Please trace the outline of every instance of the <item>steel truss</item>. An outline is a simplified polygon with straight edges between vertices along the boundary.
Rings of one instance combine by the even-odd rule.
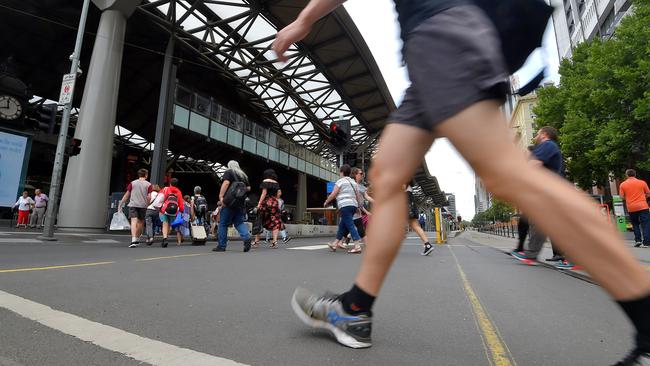
[[[285,64],[278,62],[274,53],[270,50],[277,28],[266,14],[262,0],[148,0],[138,8],[163,29],[169,31],[173,28],[178,42],[196,53],[199,58],[207,62],[224,78],[233,81],[237,90],[259,113],[276,133],[280,133],[299,144],[327,158],[334,158],[333,153],[323,149],[322,139],[327,133],[327,122],[340,118],[350,119],[352,127],[351,135],[353,146],[365,145],[369,149],[375,148],[375,141],[367,141],[371,136],[339,93],[334,83],[330,82],[300,45],[292,45],[288,52],[289,61]]]

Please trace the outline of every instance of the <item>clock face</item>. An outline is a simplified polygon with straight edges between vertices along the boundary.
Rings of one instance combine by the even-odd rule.
[[[11,96],[4,95],[0,95],[0,119],[9,120],[13,120],[17,119],[23,114],[22,105],[19,100]]]

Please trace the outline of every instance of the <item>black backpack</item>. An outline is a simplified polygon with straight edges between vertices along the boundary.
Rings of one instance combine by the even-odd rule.
[[[202,196],[195,197],[194,204],[194,209],[197,216],[204,216],[207,211],[207,201],[204,196],[200,195]]]
[[[245,202],[247,195],[246,184],[240,180],[236,173],[233,172],[233,176],[235,177],[235,181],[230,182],[228,189],[224,196],[223,203],[224,207],[235,208],[241,208],[245,207]]]
[[[544,32],[554,9],[543,0],[473,0],[475,4],[483,10],[491,20],[498,32],[507,69],[512,74],[521,68],[527,59],[535,49],[541,46]],[[543,79],[543,71],[521,89],[534,89]]]

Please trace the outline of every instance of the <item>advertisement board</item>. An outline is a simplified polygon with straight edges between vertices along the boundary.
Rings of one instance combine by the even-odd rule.
[[[30,142],[28,137],[22,135],[0,131],[0,207],[12,207],[15,203],[24,184],[24,180],[26,172],[27,158]]]

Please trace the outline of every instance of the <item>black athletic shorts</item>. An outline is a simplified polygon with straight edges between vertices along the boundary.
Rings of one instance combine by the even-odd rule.
[[[147,209],[148,208],[146,208],[129,207],[129,218],[136,218],[140,220],[144,220],[146,215]]]
[[[439,124],[479,101],[489,99],[504,100],[507,89],[508,74],[502,53],[499,36],[492,22],[481,9],[473,5],[460,5],[440,12],[423,22],[406,36],[404,56],[411,82],[398,109],[391,115],[390,122],[410,125],[431,131]]]

